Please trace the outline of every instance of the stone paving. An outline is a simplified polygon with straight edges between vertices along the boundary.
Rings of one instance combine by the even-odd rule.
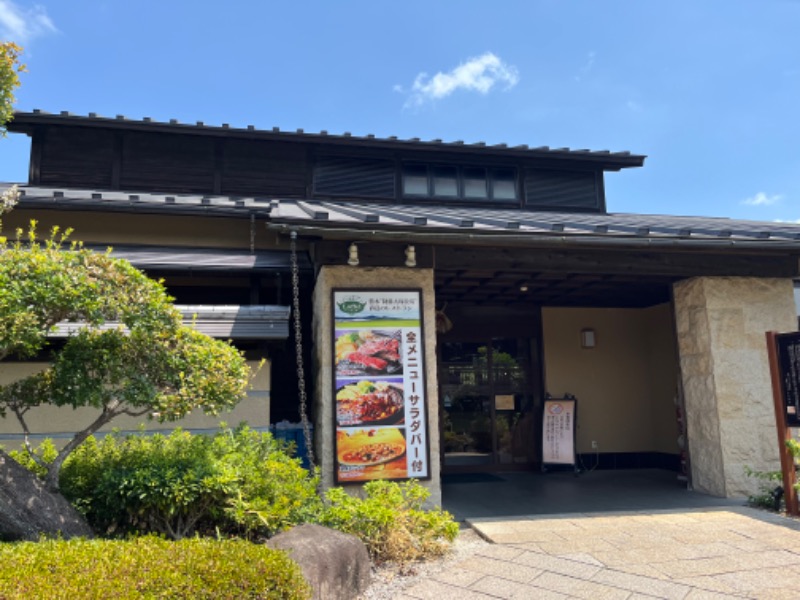
[[[800,522],[777,515],[745,507],[723,507],[716,509],[693,509],[616,513],[589,513],[520,517],[494,517],[468,520],[469,525],[493,544],[446,570],[406,588],[398,599],[466,600],[494,598],[516,599],[585,598],[590,600],[656,598],[696,600],[721,598],[800,599]]]

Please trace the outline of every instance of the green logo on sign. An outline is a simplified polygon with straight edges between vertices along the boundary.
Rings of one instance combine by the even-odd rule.
[[[337,304],[340,310],[346,314],[353,315],[363,311],[367,304],[354,299],[351,299]]]

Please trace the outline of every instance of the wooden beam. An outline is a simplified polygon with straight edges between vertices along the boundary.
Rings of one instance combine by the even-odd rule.
[[[113,155],[112,160],[111,183],[112,189],[120,189],[121,187],[122,168],[123,156],[123,134],[120,132],[115,132],[113,138]]]
[[[769,331],[766,336],[776,422],[777,438],[781,464],[784,493],[784,497],[787,513],[792,516],[798,516],[798,504],[797,493],[795,489],[796,478],[794,458],[786,443],[792,439],[792,433],[787,425],[784,410],[784,400],[782,390],[777,345],[777,332]]]
[[[725,254],[699,251],[685,252],[656,251],[646,252],[633,249],[629,251],[528,249],[516,248],[480,248],[469,246],[436,247],[436,268],[447,270],[469,268],[473,270],[536,271],[559,273],[665,276],[674,277],[711,276],[796,277],[800,274],[796,257],[785,255]]]
[[[214,144],[214,159],[213,184],[213,193],[218,194],[222,194],[223,178],[224,162],[225,140],[217,139]]]
[[[35,127],[31,139],[31,149],[29,169],[29,185],[38,185],[41,181],[41,167],[43,148],[45,142],[46,128],[40,127]]]

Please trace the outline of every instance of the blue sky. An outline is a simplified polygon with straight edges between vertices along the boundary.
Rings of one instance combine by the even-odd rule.
[[[23,44],[28,70],[18,94],[17,108],[154,119],[317,131],[436,139],[630,151],[649,155],[644,167],[606,175],[609,211],[722,216],[760,220],[800,221],[800,2],[793,0],[622,1],[610,0],[433,1],[219,2],[85,0],[30,2],[23,0],[0,0],[0,38]],[[0,140],[0,181],[25,181],[29,149],[23,135]]]

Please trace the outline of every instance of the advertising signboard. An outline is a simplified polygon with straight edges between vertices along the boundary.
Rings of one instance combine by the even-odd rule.
[[[778,362],[785,414],[786,425],[790,427],[800,427],[800,333],[779,334],[775,336],[778,356]]]
[[[542,465],[552,464],[559,465],[575,465],[575,438],[576,402],[575,398],[551,398],[544,401],[542,440]]]
[[[422,326],[422,299],[420,290],[387,290],[335,289],[333,293],[333,358],[334,425],[336,434],[335,473],[337,483],[362,482],[374,479],[430,479],[426,400],[424,341]]]

